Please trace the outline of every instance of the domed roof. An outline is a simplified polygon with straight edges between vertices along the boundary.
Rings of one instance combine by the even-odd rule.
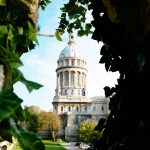
[[[80,52],[78,48],[77,50],[75,39],[74,41],[74,37],[71,33],[69,36],[69,39],[68,46],[65,47],[61,52],[59,56],[59,60],[60,59],[67,57],[80,57]]]

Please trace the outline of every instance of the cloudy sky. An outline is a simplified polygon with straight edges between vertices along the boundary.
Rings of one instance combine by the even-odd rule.
[[[57,65],[57,60],[62,49],[67,46],[68,40],[68,33],[62,35],[63,42],[57,41],[55,37],[46,37],[38,36],[39,46],[36,46],[36,49],[30,52],[23,54],[21,58],[24,64],[20,69],[24,74],[27,79],[37,82],[43,85],[42,89],[35,90],[31,93],[28,92],[24,85],[20,83],[16,83],[14,87],[16,94],[24,100],[22,106],[28,105],[26,106],[36,105],[45,110],[52,110],[52,105],[51,103],[55,94],[56,82],[56,72],[55,72]],[[75,33],[75,37],[77,46],[80,50],[82,55],[87,62],[87,66],[88,72],[87,79],[88,97],[97,96],[104,96],[103,86],[108,86],[112,87],[117,83],[118,73],[111,73],[106,72],[103,64],[99,64],[100,57],[100,48],[102,45],[102,43],[98,43],[89,37],[77,37]],[[57,27],[59,23],[60,9],[65,1],[61,2],[55,0],[47,7],[45,11],[39,11],[39,19],[38,23],[41,29],[39,33],[48,34],[54,34]],[[89,21],[93,18],[88,14],[87,16]]]

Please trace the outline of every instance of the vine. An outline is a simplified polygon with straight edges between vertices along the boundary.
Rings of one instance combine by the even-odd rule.
[[[42,0],[34,2],[30,1],[25,2],[21,0],[15,0],[14,2],[7,0],[0,0],[0,58],[0,63],[1,69],[0,74],[4,77],[2,82],[3,84],[1,88],[0,95],[0,138],[7,141],[12,142],[12,137],[17,138],[21,146],[25,150],[32,150],[36,149],[40,144],[41,150],[45,148],[43,144],[36,134],[27,131],[21,127],[18,123],[18,121],[23,121],[24,117],[23,111],[21,106],[22,100],[14,93],[13,86],[17,81],[21,82],[25,85],[29,92],[32,92],[32,90],[41,88],[43,85],[28,80],[24,77],[23,73],[18,68],[23,65],[23,63],[20,58],[21,55],[34,49],[38,41],[36,37],[36,26],[38,13],[38,9],[40,6],[43,10],[50,1],[48,0]],[[31,15],[31,9],[33,5],[35,12]]]

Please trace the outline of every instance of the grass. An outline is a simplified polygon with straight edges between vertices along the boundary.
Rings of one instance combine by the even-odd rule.
[[[53,142],[49,140],[42,140],[42,142],[43,142],[45,146],[45,150],[67,150],[65,148],[58,143],[57,142]],[[22,150],[22,148],[18,145],[20,144],[16,144],[13,149],[14,150]]]

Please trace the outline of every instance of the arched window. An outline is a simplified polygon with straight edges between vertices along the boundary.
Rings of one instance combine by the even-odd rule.
[[[80,66],[80,60],[77,60],[77,66]]]
[[[96,111],[96,107],[94,105],[93,110],[94,111]]]
[[[63,107],[61,107],[61,111],[63,112]]]
[[[69,66],[69,60],[67,58],[66,62],[66,66]]]
[[[63,73],[61,71],[60,76],[60,85],[62,88],[63,84]],[[58,80],[58,82],[59,82],[59,81]]]
[[[74,66],[74,60],[72,60],[71,63],[72,66]]]
[[[104,110],[104,106],[101,107],[102,113]]]
[[[87,107],[85,105],[85,112],[87,112]]]
[[[67,95],[67,90],[65,90],[65,95]]]
[[[72,91],[71,89],[71,95],[75,94],[74,93],[73,89]]]
[[[81,78],[80,72],[77,72],[77,81],[79,87],[80,85],[80,76]]]
[[[69,113],[71,111],[71,107],[69,105],[68,109]]]
[[[76,111],[78,112],[79,111],[79,107],[77,105],[76,107]]]
[[[67,70],[65,73],[65,86],[69,86],[69,72]]]
[[[63,66],[63,60],[60,61],[60,66]]]
[[[73,71],[71,71],[71,86],[74,86],[75,78],[75,72]]]

